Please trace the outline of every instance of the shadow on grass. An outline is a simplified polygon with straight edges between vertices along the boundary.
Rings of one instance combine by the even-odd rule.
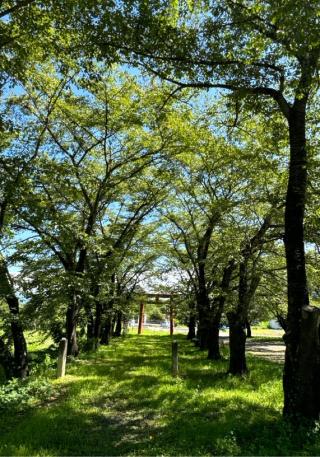
[[[205,359],[206,354],[200,352],[182,337],[174,337],[179,341],[181,377],[174,379],[170,374],[170,360],[171,340],[169,336],[143,336],[130,336],[125,340],[115,341],[109,348],[103,348],[97,353],[88,354],[73,362],[68,368],[68,376],[62,381],[58,381],[66,392],[58,401],[18,417],[2,418],[1,455],[199,455],[289,455],[299,453],[301,444],[299,435],[291,431],[281,418],[281,367],[276,363],[250,357],[251,373],[242,379],[226,375],[227,361],[211,362]]]

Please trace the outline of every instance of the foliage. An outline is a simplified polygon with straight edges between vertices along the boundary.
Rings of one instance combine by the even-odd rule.
[[[30,407],[34,407],[40,404],[41,402],[49,400],[54,391],[52,384],[45,378],[39,377],[35,377],[25,380],[13,379],[0,386],[0,409],[2,412],[6,411],[15,412],[19,411],[20,412],[25,410]]]

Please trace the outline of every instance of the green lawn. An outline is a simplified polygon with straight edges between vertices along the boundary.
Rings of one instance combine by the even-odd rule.
[[[32,410],[2,414],[0,420],[0,455],[232,455],[315,455],[320,453],[320,448],[317,444],[315,429],[310,431],[307,438],[304,430],[293,431],[281,419],[282,396],[281,381],[282,365],[249,356],[250,374],[244,378],[236,378],[226,375],[227,362],[208,362],[205,353],[200,352],[182,336],[175,337],[179,340],[181,377],[174,379],[170,373],[170,359],[171,339],[165,334],[149,332],[141,336],[129,335],[126,339],[114,340],[109,347],[100,349],[98,353],[83,356],[68,365],[68,376],[60,380],[53,380],[56,393],[50,400]],[[302,450],[300,442],[305,443]]]

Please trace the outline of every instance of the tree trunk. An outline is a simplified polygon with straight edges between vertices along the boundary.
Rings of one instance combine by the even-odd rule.
[[[123,320],[123,336],[126,336],[128,332],[129,328],[128,329],[129,323],[127,315],[124,315]]]
[[[169,314],[170,330],[170,336],[173,336],[174,330],[174,316],[172,303],[170,303],[169,310]]]
[[[143,332],[144,320],[144,304],[142,301],[140,304],[139,314],[138,329],[138,334],[141,334]]]
[[[191,311],[188,323],[188,330],[187,339],[190,340],[194,339],[196,336],[196,316],[195,316],[193,311]]]
[[[213,360],[218,360],[222,358],[220,353],[219,338],[219,333],[220,319],[216,319],[212,324],[211,326],[211,330],[208,337],[208,359]]]
[[[16,377],[23,379],[27,377],[29,373],[28,363],[27,346],[22,326],[19,317],[19,302],[16,296],[6,297],[13,318],[11,321],[11,331],[13,339],[14,347],[14,373]]]
[[[118,311],[116,317],[116,325],[115,329],[114,334],[115,337],[119,337],[121,336],[122,328],[122,312],[120,311]]]
[[[28,376],[29,371],[28,366],[28,361],[27,346],[20,318],[19,301],[15,294],[11,277],[4,259],[0,259],[0,295],[6,300],[10,313],[10,324],[14,347],[14,376],[23,379]]]
[[[304,240],[304,215],[306,195],[307,173],[307,163],[306,140],[305,134],[306,126],[305,120],[306,100],[302,99],[296,101],[290,110],[289,121],[290,149],[290,158],[289,175],[286,199],[285,220],[285,235],[284,239],[286,256],[288,287],[288,312],[286,324],[287,325],[285,337],[286,349],[283,380],[284,396],[284,414],[292,417],[301,415],[311,419],[319,417],[319,407],[317,395],[313,388],[307,394],[306,385],[310,384],[309,379],[319,376],[317,364],[312,363],[305,374],[301,371],[301,366],[305,366],[304,359],[310,355],[301,353],[302,342],[309,336],[304,333],[308,330],[302,323],[302,309],[309,304],[305,263]],[[308,399],[308,404],[314,403],[313,409],[306,405],[305,398],[306,394]],[[306,349],[310,351],[310,345],[305,344]],[[314,372],[311,376],[310,370]]]
[[[7,380],[11,379],[14,375],[14,360],[12,355],[10,351],[4,341],[0,336],[0,364],[3,368],[5,376]]]
[[[110,341],[111,334],[112,328],[112,320],[110,316],[109,315],[106,319],[102,328],[101,338],[100,343],[103,345],[108,345]]]
[[[96,309],[94,327],[94,332],[95,346],[97,349],[100,343],[101,334],[102,324],[102,320],[103,306],[101,302],[97,301],[96,302]]]
[[[89,350],[94,350],[95,348],[94,328],[94,318],[92,314],[90,313],[89,317],[88,315],[87,330],[87,338],[86,349]]]
[[[247,371],[245,347],[246,339],[246,334],[245,330],[249,307],[260,281],[260,275],[257,275],[253,267],[251,280],[249,280],[248,261],[253,252],[243,250],[244,259],[240,264],[239,269],[238,302],[238,305],[236,311],[228,313],[227,315],[229,323],[229,346],[230,352],[229,373],[241,375]]]
[[[244,260],[240,263],[239,270],[238,301],[238,305],[235,311],[227,314],[229,325],[229,368],[228,373],[236,375],[241,375],[247,371],[245,348],[246,338],[245,327],[250,299],[248,276],[248,263],[251,252],[243,250]]]
[[[319,336],[320,314],[320,309],[312,306],[305,306],[302,311],[301,332],[300,346],[298,350],[299,366],[298,374],[299,384],[299,399],[301,403],[297,403],[299,413],[308,418],[319,419],[320,401],[319,381],[320,377],[320,349]]]
[[[251,324],[250,323],[247,319],[245,324],[246,330],[246,337],[248,338],[252,338]]]
[[[203,317],[201,320],[199,316],[198,331],[197,335],[198,341],[198,345],[200,350],[204,350],[208,349],[209,342],[210,328],[210,321],[208,317]]]
[[[214,299],[213,304],[212,314],[211,329],[209,336],[208,345],[208,359],[215,360],[221,359],[219,340],[219,329],[226,299],[227,294],[229,290],[233,272],[236,265],[234,259],[230,259],[227,265],[224,269],[222,279],[220,284],[221,290],[220,295]]]
[[[246,332],[245,334],[244,326],[245,322],[238,317],[236,313],[232,312],[227,314],[229,325],[229,341],[230,353],[229,368],[228,373],[235,375],[241,375],[247,372],[246,358],[245,354]]]
[[[68,341],[68,355],[77,356],[79,352],[77,340],[77,332],[76,334],[77,327],[78,315],[79,309],[78,298],[75,292],[72,295],[72,297],[67,309],[66,316],[66,337]]]
[[[283,314],[279,313],[277,313],[276,316],[276,318],[279,324],[284,331],[286,331],[287,327],[287,319]]]
[[[200,291],[197,296],[197,300],[198,316],[199,316],[198,323],[198,333],[197,331],[198,345],[200,350],[204,350],[208,349],[209,338],[210,330],[210,317],[209,313],[210,311],[208,295],[204,285],[203,285]]]

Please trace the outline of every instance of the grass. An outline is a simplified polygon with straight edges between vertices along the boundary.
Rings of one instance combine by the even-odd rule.
[[[27,341],[28,349],[29,352],[37,352],[45,350],[51,345],[53,344],[53,340],[48,335],[41,333],[37,330],[33,330],[35,331],[25,331],[25,336]]]
[[[284,331],[281,329],[272,329],[257,327],[253,326],[255,327],[252,327],[252,335],[255,336],[267,337],[274,338],[282,338]]]
[[[176,336],[179,342],[181,377],[174,379],[170,373],[170,359],[171,339],[167,334],[147,332],[140,336],[131,334],[125,339],[114,340],[110,346],[102,348],[96,353],[86,354],[68,364],[67,377],[52,381],[57,394],[47,402],[36,408],[17,414],[13,412],[0,417],[0,455],[181,455],[317,455],[320,451],[314,428],[307,437],[304,430],[293,430],[281,419],[282,397],[281,379],[282,365],[248,356],[250,372],[246,377],[239,378],[226,375],[227,361],[208,362],[205,354],[200,352],[182,336]]]

